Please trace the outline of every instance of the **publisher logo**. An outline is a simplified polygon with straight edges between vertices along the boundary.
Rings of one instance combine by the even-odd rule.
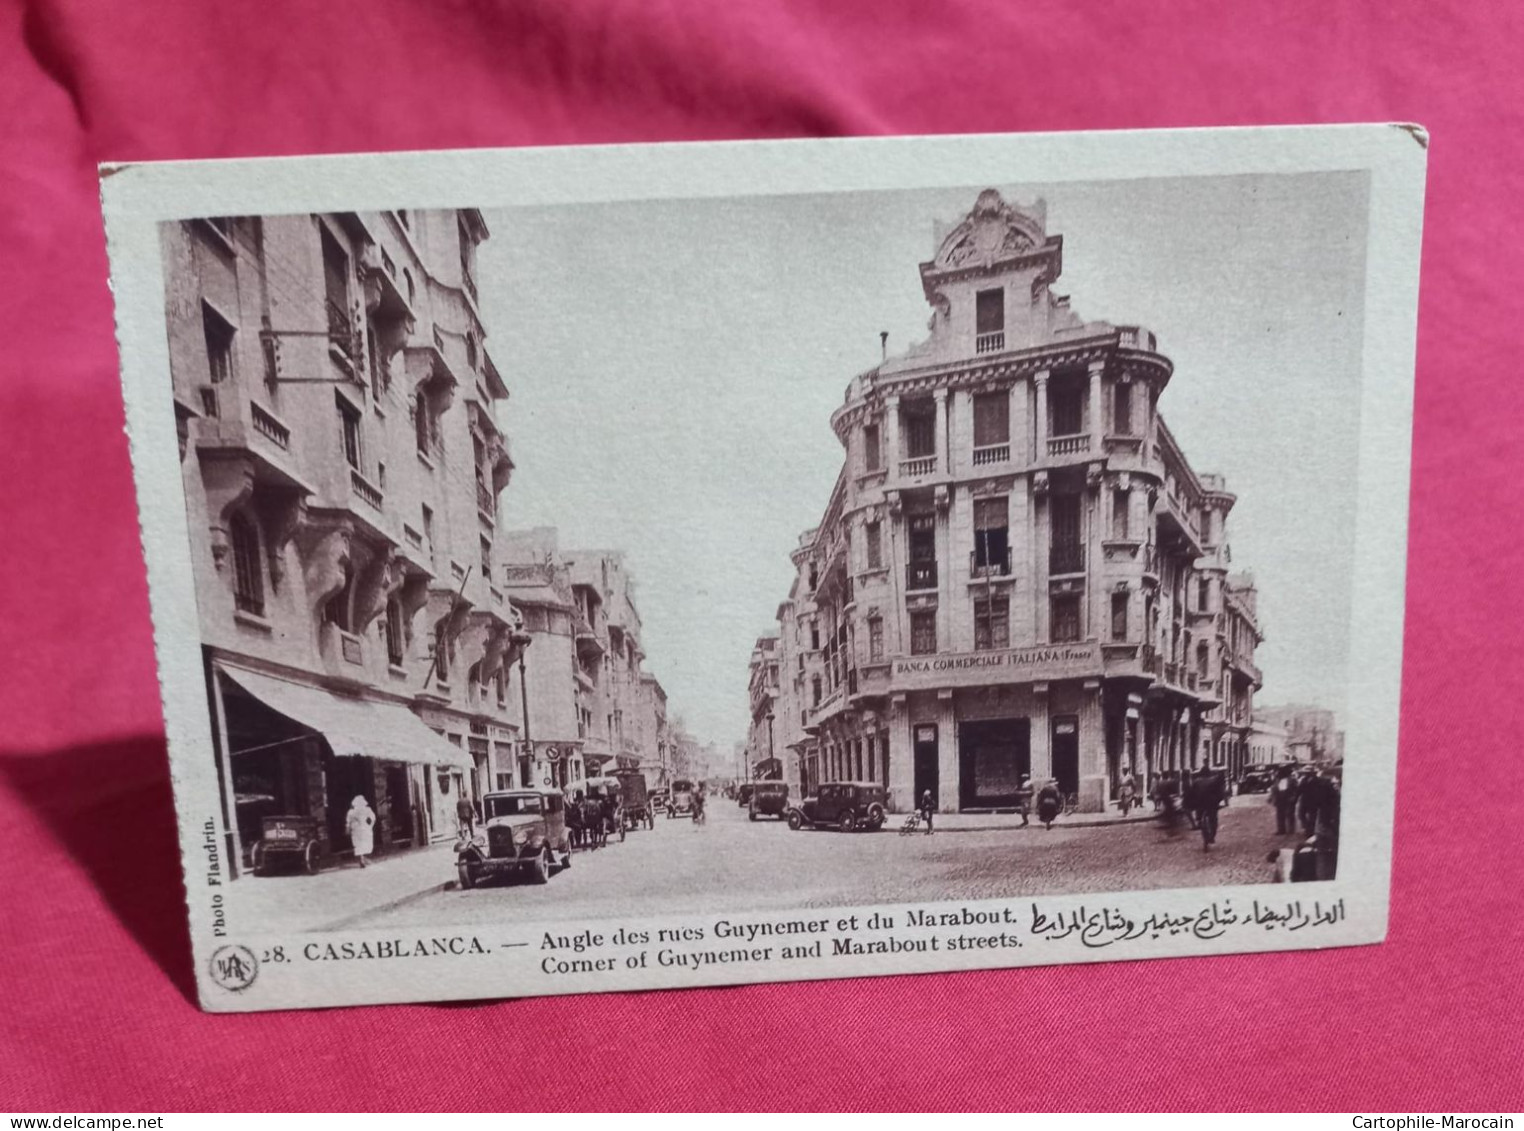
[[[253,952],[241,945],[225,945],[213,953],[210,963],[210,973],[214,982],[225,990],[238,993],[253,984],[257,976],[258,962]]]

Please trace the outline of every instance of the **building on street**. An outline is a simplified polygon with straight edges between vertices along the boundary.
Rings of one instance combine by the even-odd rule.
[[[1327,708],[1304,704],[1289,704],[1277,706],[1269,705],[1256,708],[1254,714],[1257,721],[1282,729],[1287,734],[1287,745],[1292,759],[1301,762],[1330,762],[1341,761],[1343,757],[1344,733],[1338,726],[1335,712]]]
[[[784,760],[780,758],[774,735],[776,724],[775,713],[779,696],[779,638],[774,632],[756,638],[749,666],[750,723],[746,745],[746,780],[780,779],[784,777]]]
[[[517,740],[506,684],[524,638],[493,567],[499,550],[498,500],[514,468],[498,411],[509,393],[487,350],[475,276],[476,248],[490,235],[479,211],[465,209],[211,218],[162,225],[167,332],[199,620],[231,863],[242,868],[267,816],[314,820],[333,851],[347,850],[344,815],[355,795],[365,796],[377,815],[376,852],[384,854],[452,836],[458,799],[480,797]]]
[[[1252,697],[1262,680],[1252,658],[1259,641],[1253,582],[1230,571],[1227,520],[1236,500],[1221,477],[1195,470],[1159,410],[1174,367],[1146,327],[1084,320],[1054,288],[1062,271],[1063,238],[1046,230],[1045,205],[1016,206],[987,189],[957,223],[940,231],[919,276],[932,313],[929,338],[852,379],[830,421],[846,457],[818,522],[791,552],[796,575],[778,616],[779,691],[773,739],[810,788],[822,780],[880,780],[900,810],[929,789],[943,811],[1009,808],[1023,775],[1055,779],[1084,811],[1104,808],[1123,771],[1136,772],[1146,785],[1162,773],[1205,764],[1242,764],[1252,723]]]

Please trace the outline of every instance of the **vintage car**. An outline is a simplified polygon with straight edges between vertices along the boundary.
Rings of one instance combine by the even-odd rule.
[[[651,807],[654,812],[659,812],[663,811],[667,808],[669,801],[669,791],[665,788],[659,788],[649,792],[649,798]]]
[[[267,816],[262,819],[261,838],[252,846],[251,859],[254,875],[265,875],[278,868],[300,869],[309,874],[316,874],[328,852],[328,835],[324,822],[317,818],[304,816]]]
[[[789,793],[788,783],[781,781],[769,780],[750,783],[747,806],[749,819],[755,821],[759,815],[774,816],[782,820],[787,820]]]
[[[672,781],[666,812],[669,819],[680,815],[691,817],[693,813],[694,783],[686,779],[676,779]]]
[[[644,774],[637,770],[615,770],[613,775],[619,782],[621,793],[621,812],[626,828],[631,829],[643,827],[649,830],[654,827],[654,810]]]
[[[882,827],[887,818],[886,791],[882,784],[867,782],[827,782],[819,785],[815,794],[804,799],[802,803],[787,810],[787,821],[790,828],[796,831],[806,826],[832,828],[847,832],[863,829],[874,831]]]
[[[483,800],[483,824],[471,837],[463,836],[456,846],[459,887],[469,890],[486,879],[506,875],[525,875],[535,883],[546,883],[553,871],[571,867],[571,849],[565,824],[564,799],[560,793],[534,790],[512,790],[488,793]]]
[[[736,798],[738,803],[738,807],[745,808],[749,806],[750,801],[754,788],[754,783],[748,782],[740,785],[736,791]]]
[[[1268,791],[1273,783],[1278,771],[1274,764],[1251,764],[1243,768],[1236,782],[1236,792],[1240,794],[1261,793]]]

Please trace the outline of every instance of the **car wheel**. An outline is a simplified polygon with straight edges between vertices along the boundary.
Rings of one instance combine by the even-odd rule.
[[[748,816],[749,820],[753,821],[757,821],[757,814],[755,808],[750,808],[748,811]]]
[[[798,831],[802,828],[803,822],[801,814],[794,810],[787,815],[787,823],[790,829],[794,831]]]
[[[875,805],[870,810],[868,816],[867,824],[870,831],[876,831],[884,825],[886,818],[884,811],[879,807]]]
[[[251,861],[253,874],[257,876],[261,876],[265,874],[265,855],[263,843],[256,843],[251,850]]]
[[[531,881],[538,885],[547,883],[550,877],[550,850],[547,845],[535,858],[531,866],[530,877]]]
[[[854,832],[857,826],[857,821],[855,815],[850,809],[839,816],[839,827],[841,832]]]
[[[468,864],[464,862],[460,862],[457,866],[458,883],[460,890],[471,890],[475,885],[475,880],[472,875]]]
[[[320,856],[316,842],[312,842],[307,845],[303,855],[303,866],[308,875],[312,875],[317,873],[319,869]]]

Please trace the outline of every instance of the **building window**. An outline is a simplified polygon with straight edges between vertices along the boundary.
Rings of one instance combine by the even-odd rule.
[[[975,353],[995,352],[1004,348],[1004,290],[997,288],[976,292],[976,330]]]
[[[974,503],[974,565],[976,573],[1010,574],[1008,499],[1004,496],[989,498],[976,499]]]
[[[1113,426],[1115,434],[1122,436],[1133,436],[1131,383],[1118,382],[1114,387],[1113,410]]]
[[[1128,613],[1130,601],[1130,595],[1126,592],[1114,592],[1111,598],[1111,637],[1114,642],[1125,642],[1128,638]]]
[[[504,665],[499,667],[494,676],[496,699],[499,708],[505,708],[507,701],[507,669]]]
[[[352,613],[354,582],[353,568],[347,560],[344,565],[344,582],[340,589],[325,601],[323,609],[323,621],[332,624],[346,632],[352,631]]]
[[[450,663],[453,658],[452,653],[453,643],[447,629],[448,617],[438,623],[435,632],[434,665],[435,675],[438,681],[443,683],[448,681],[450,672]]]
[[[974,447],[979,448],[1008,443],[1010,436],[1009,419],[1010,397],[1005,391],[977,395],[973,398],[974,420]]]
[[[1071,374],[1055,377],[1050,383],[1049,396],[1050,434],[1055,437],[1081,434],[1084,429],[1084,394],[1083,379],[1078,375]]]
[[[331,345],[348,361],[354,361],[354,330],[349,309],[349,257],[325,225],[319,224],[320,229],[329,338]]]
[[[880,427],[876,424],[868,424],[863,427],[863,459],[865,472],[875,472],[881,469]]]
[[[386,372],[380,354],[374,323],[367,321],[366,346],[373,398],[379,401],[388,384]]]
[[[434,561],[434,535],[433,510],[426,504],[422,504],[421,509],[421,522],[425,548],[431,563]]]
[[[935,406],[931,400],[904,404],[901,409],[901,426],[905,441],[904,458],[911,459],[933,457],[936,453]]]
[[[935,516],[931,514],[916,514],[908,517],[908,540],[907,589],[931,589],[937,587],[938,580],[935,533]]]
[[[1211,596],[1211,587],[1209,578],[1201,578],[1198,582],[1198,611],[1204,613],[1210,612]]]
[[[1125,540],[1129,539],[1130,517],[1130,491],[1118,489],[1113,492],[1112,524],[1113,538],[1119,540]]]
[[[868,634],[869,662],[879,662],[883,660],[884,654],[883,620],[879,617],[873,617],[868,620]]]
[[[864,527],[865,537],[867,568],[871,570],[883,568],[882,543],[882,531],[881,522],[868,522]]]
[[[937,650],[936,614],[934,611],[918,611],[910,614],[911,642],[911,655],[934,654]]]
[[[1081,497],[1076,494],[1060,494],[1051,496],[1050,505],[1051,539],[1050,562],[1050,574],[1076,573],[1083,571],[1084,565],[1083,543],[1081,537]]]
[[[812,678],[811,688],[812,700],[812,706],[818,707],[822,699],[822,681],[820,676],[817,675]]]
[[[812,620],[809,626],[810,633],[811,649],[817,651],[821,648],[819,627],[817,622]]]
[[[259,554],[259,539],[255,523],[243,512],[233,514],[229,524],[229,536],[234,567],[234,583],[235,605],[238,610],[262,617],[264,612],[262,573]]]
[[[418,453],[427,457],[433,450],[435,441],[435,424],[432,405],[425,389],[421,388],[417,391],[414,406],[415,440]]]
[[[1078,595],[1060,595],[1052,598],[1050,634],[1052,643],[1072,643],[1081,641],[1080,600]]]
[[[1198,645],[1196,658],[1198,677],[1206,681],[1209,677],[1209,646],[1207,641],[1201,641]]]
[[[813,593],[818,587],[819,576],[818,575],[818,564],[812,561],[809,565],[808,572],[808,582],[809,590]]]
[[[361,413],[341,395],[336,394],[337,408],[340,420],[342,444],[346,461],[353,470],[363,471],[362,458]]]
[[[401,601],[393,596],[387,603],[385,628],[388,659],[389,664],[394,667],[401,667],[404,661],[405,627]]]
[[[211,384],[216,385],[230,381],[232,376],[234,327],[208,304],[203,302],[202,306],[204,338],[207,352],[209,379]]]
[[[1009,648],[1009,598],[997,597],[974,601],[975,626],[974,645],[976,650],[996,650]]]
[[[490,583],[492,578],[492,564],[491,559],[492,541],[483,535],[480,539],[480,559],[483,578]]]

